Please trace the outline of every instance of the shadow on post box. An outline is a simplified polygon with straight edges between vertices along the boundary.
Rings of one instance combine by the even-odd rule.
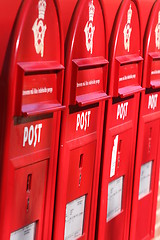
[[[54,195],[57,161],[61,109],[63,109],[62,102],[63,76],[63,46],[58,8],[57,2],[41,0],[27,0],[22,3],[19,9],[10,39],[3,67],[1,79],[1,103],[0,107],[1,121],[0,133],[1,137],[1,187],[0,196],[1,200],[0,207],[0,224],[1,240],[7,240],[28,239],[33,240],[50,239],[52,231],[52,220],[53,216],[49,213],[53,211],[54,201]]]

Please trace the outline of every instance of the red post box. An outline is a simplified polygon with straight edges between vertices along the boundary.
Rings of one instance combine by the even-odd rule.
[[[106,93],[107,81],[107,66],[108,62],[106,59],[107,54],[106,39],[106,29],[102,6],[99,0],[82,0],[77,2],[72,18],[65,43],[66,43],[66,50],[65,63],[66,69],[65,73],[64,102],[66,109],[62,115],[62,121],[58,171],[58,175],[56,191],[56,199],[53,232],[53,239],[89,239],[94,239],[95,235],[95,229],[98,189],[101,149],[105,101],[108,97]],[[67,1],[68,9],[73,9],[73,2]],[[66,14],[62,12],[62,17]]]
[[[142,93],[141,98],[140,107],[139,122],[137,143],[136,158],[133,193],[131,221],[130,238],[134,240],[145,239],[153,239],[154,234],[157,201],[158,181],[159,174],[160,140],[160,100],[159,102],[160,94],[160,57],[160,39],[159,35],[160,31],[160,1],[158,0],[153,5],[146,31],[144,38],[144,58],[143,81],[143,86],[146,90]],[[145,4],[142,3],[144,8]]]
[[[99,196],[99,206],[97,222],[97,228],[96,239],[115,239],[117,240],[128,239],[129,235],[130,211],[131,205],[132,189],[135,151],[137,124],[140,93],[143,89],[141,86],[141,76],[143,59],[141,56],[141,32],[138,6],[136,1],[127,0],[122,2],[117,14],[114,24],[112,34],[110,41],[109,76],[109,92],[112,97],[107,103],[104,134],[104,143],[102,157],[101,176]]]
[[[51,213],[54,207],[54,196],[57,162],[61,109],[63,109],[62,103],[63,75],[63,46],[59,13],[56,1],[47,0],[25,0],[21,5],[16,17],[10,38],[0,80],[0,139],[1,177],[0,200],[0,240],[14,240],[25,239],[35,240],[50,239],[52,232],[52,223],[53,217]]]

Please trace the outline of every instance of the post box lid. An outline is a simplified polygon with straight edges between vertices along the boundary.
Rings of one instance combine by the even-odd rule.
[[[147,88],[150,88],[155,89],[160,88],[160,66],[159,68],[160,62],[160,1],[158,0],[157,0],[153,6],[149,19],[148,23],[144,40],[144,61],[143,80],[143,86]]]
[[[143,59],[141,56],[141,34],[139,14],[138,7],[136,1],[127,0],[122,2],[121,6],[118,13],[113,27],[112,34],[110,41],[110,58],[109,56],[110,64],[109,75],[110,95],[114,97],[126,97],[132,95],[142,90],[141,83],[142,63]]]
[[[34,115],[51,112],[61,109],[63,82],[63,41],[61,31],[60,18],[56,2],[43,0],[27,0],[29,1],[24,1],[18,14],[12,33],[4,65],[3,76],[3,81],[9,85],[9,95],[12,100],[12,105],[14,109],[12,111],[14,116],[30,115]]]
[[[66,43],[66,51],[65,62],[66,66],[65,79],[65,83],[64,104],[67,105],[76,105],[76,104],[80,106],[90,104],[104,100],[108,98],[106,93],[107,81],[107,68],[108,62],[106,58],[107,54],[106,37],[106,30],[105,21],[103,13],[103,9],[100,1],[96,0],[80,0],[77,4],[74,12],[72,18],[65,43]]]

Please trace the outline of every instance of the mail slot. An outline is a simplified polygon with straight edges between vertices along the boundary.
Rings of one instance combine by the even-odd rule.
[[[142,66],[143,60],[141,56],[141,35],[138,6],[136,1],[127,0],[122,2],[116,15],[111,35],[109,49],[110,49],[109,68],[109,93],[112,97],[108,102],[106,109],[104,131],[104,142],[102,156],[99,197],[97,221],[96,239],[113,239],[120,240],[129,238],[130,215],[134,166],[137,124],[140,93],[143,89],[141,85]],[[111,9],[106,8],[106,12],[110,13]]]
[[[66,69],[65,74],[64,99],[63,103],[66,107],[62,115],[62,119],[60,145],[58,165],[58,171],[56,191],[56,199],[53,229],[53,239],[94,239],[95,233],[96,216],[98,191],[100,163],[105,102],[110,97],[106,94],[107,82],[107,71],[108,65],[106,40],[107,34],[102,5],[99,0],[85,0],[68,2],[63,0],[59,3],[65,12],[64,4],[67,8],[72,9],[76,5],[72,18],[65,42],[66,50],[65,63]],[[68,14],[68,19],[63,20],[65,26],[71,17]],[[62,10],[62,16],[67,17]],[[64,32],[66,32],[66,28],[64,26]]]
[[[156,1],[153,5],[153,0],[150,9],[150,14],[147,26],[146,27],[146,33],[144,36],[144,58],[143,81],[143,86],[145,89],[141,96],[140,107],[139,120],[137,144],[136,155],[135,169],[134,180],[133,195],[132,206],[131,225],[130,232],[130,239],[152,239],[154,235],[156,213],[157,199],[158,186],[159,166],[159,156],[160,140],[159,136],[160,130],[160,104],[159,100],[160,94],[159,62],[160,58],[159,45],[160,41],[159,37],[160,1]],[[144,8],[143,1],[140,9]]]
[[[57,163],[60,123],[61,112],[64,108],[62,104],[63,78],[63,58],[64,58],[62,37],[59,12],[56,1],[36,0],[26,1],[22,3],[17,14],[12,31],[2,70],[0,94],[2,103],[0,107],[1,121],[0,133],[1,139],[1,148],[0,152],[1,160],[1,170],[0,213],[0,224],[1,240],[11,240],[28,239],[32,240],[51,239],[53,215],[49,212],[53,212],[54,206],[55,186]]]

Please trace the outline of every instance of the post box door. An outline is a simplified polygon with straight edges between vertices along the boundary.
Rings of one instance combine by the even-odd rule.
[[[70,144],[71,150],[70,148],[69,159],[68,183],[67,192],[67,198],[65,224],[65,234],[64,239],[85,239],[88,234],[89,217],[91,200],[92,186],[94,166],[95,161],[96,145],[96,141],[77,147],[72,149],[71,144],[73,147],[74,143]]]
[[[138,212],[136,226],[136,238],[138,239],[142,239],[149,235],[148,234],[152,232],[152,221],[153,217],[152,213],[154,213],[153,209],[154,199],[154,192],[156,183],[155,182],[155,177],[157,165],[157,158],[159,142],[159,133],[160,123],[159,119],[151,122],[145,122],[143,138],[142,139],[142,157],[140,173],[139,186],[138,205],[137,214]]]
[[[111,141],[112,145],[109,151],[109,157],[110,161],[109,166],[109,178],[108,184],[106,181],[106,188],[108,188],[107,195],[107,210],[104,214],[106,219],[106,225],[105,229],[106,234],[106,238],[113,239],[125,239],[125,232],[126,226],[128,219],[128,212],[127,212],[129,204],[129,200],[128,196],[130,191],[130,183],[128,180],[131,176],[132,169],[130,167],[132,164],[132,156],[133,146],[131,141],[129,140],[133,133],[133,130],[128,126],[129,128],[122,132],[116,128],[117,131],[111,129]],[[121,224],[123,221],[123,227]]]
[[[31,224],[30,219],[32,219],[32,223],[36,223],[36,228],[38,228],[38,219],[40,219],[43,215],[43,208],[45,201],[46,186],[48,167],[48,160],[45,160],[38,163],[36,163],[30,166],[30,165],[27,166],[16,170],[15,176],[13,184],[14,188],[14,196],[12,208],[12,228],[11,226],[12,231],[28,225]],[[10,235],[12,236],[15,235],[14,232]]]

